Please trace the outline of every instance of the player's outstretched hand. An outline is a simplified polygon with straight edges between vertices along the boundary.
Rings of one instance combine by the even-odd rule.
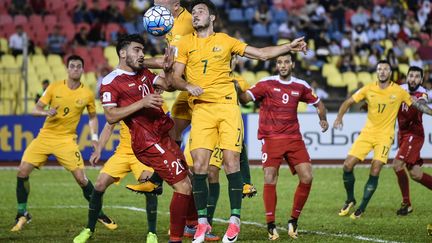
[[[320,121],[319,123],[322,129],[322,132],[326,132],[328,130],[329,126],[328,122],[325,120],[320,120]]]
[[[101,156],[101,151],[100,151],[96,149],[91,155],[90,159],[89,160],[90,164],[93,166],[98,163]]]
[[[175,47],[171,46],[168,46],[165,50],[164,58],[163,69],[164,72],[170,72],[172,69],[174,62]]]
[[[153,108],[157,109],[161,107],[163,103],[163,99],[161,95],[157,94],[149,94],[145,96],[144,96],[142,100],[141,100],[143,108]]]
[[[202,88],[198,86],[191,84],[187,84],[186,87],[187,91],[193,96],[198,96],[202,94],[204,92]]]
[[[307,50],[307,44],[304,40],[304,37],[301,37],[296,39],[290,43],[289,44],[292,53],[293,52],[304,52],[304,54]]]
[[[57,113],[57,109],[60,107],[58,106],[51,108],[47,111],[47,115],[51,117],[55,116]]]
[[[342,119],[336,118],[335,122],[334,120],[333,128],[341,130],[343,128],[343,124]]]

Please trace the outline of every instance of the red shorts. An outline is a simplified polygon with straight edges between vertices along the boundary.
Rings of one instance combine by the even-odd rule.
[[[160,177],[170,185],[172,185],[184,179],[188,174],[188,167],[185,161],[184,156],[179,147],[174,140],[169,137],[164,137],[159,143],[155,144],[147,149],[143,151],[136,154],[135,155],[140,162],[154,169],[155,173],[156,171]]]
[[[424,137],[414,136],[410,135],[412,136],[407,136],[399,137],[398,146],[399,144],[399,149],[395,159],[397,159],[405,162],[408,168],[412,167],[414,165],[422,165],[423,161],[420,157],[420,152],[424,142]]]
[[[310,163],[310,158],[305,146],[303,139],[294,139],[296,140],[288,139],[262,139],[262,161],[263,167],[274,167],[279,168],[284,158],[287,162],[293,174],[297,173],[296,172],[294,166],[295,166],[301,163]]]

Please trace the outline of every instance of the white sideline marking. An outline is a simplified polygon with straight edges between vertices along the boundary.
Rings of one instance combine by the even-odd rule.
[[[309,234],[313,234],[325,236],[330,236],[344,238],[351,238],[359,240],[371,242],[386,243],[402,243],[397,241],[390,241],[374,238],[367,237],[359,235],[354,235],[339,233],[341,234],[330,233],[319,231],[298,230],[299,232]],[[137,207],[129,206],[111,205],[107,205],[103,208],[111,208],[131,210],[131,211],[146,212],[146,209]],[[47,209],[48,208],[57,208],[61,209],[66,208],[89,208],[86,206],[75,206],[71,205],[69,206],[60,206],[38,207],[30,206],[29,208]],[[251,225],[262,228],[266,228],[267,226],[263,224],[255,222],[247,221],[242,221],[241,224],[247,225]],[[213,221],[221,223],[227,223],[230,221],[219,218],[214,218]],[[169,212],[162,212],[158,211],[159,214],[164,214],[169,215]],[[282,227],[278,227],[278,229],[287,230],[287,228]]]

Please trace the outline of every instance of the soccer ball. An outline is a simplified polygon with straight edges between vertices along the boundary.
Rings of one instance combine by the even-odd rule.
[[[143,17],[143,24],[146,31],[151,34],[155,36],[162,36],[169,32],[172,28],[174,23],[174,19],[170,11],[166,8],[162,6],[154,6],[149,9],[146,12]]]

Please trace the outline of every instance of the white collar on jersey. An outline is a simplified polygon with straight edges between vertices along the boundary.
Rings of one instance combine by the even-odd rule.
[[[134,75],[137,73],[133,72],[130,72],[117,68],[115,70],[119,75],[124,74],[130,75]]]
[[[278,81],[283,84],[291,84],[294,80],[295,82],[296,78],[292,76],[291,75],[290,80],[286,81],[281,79],[279,75],[278,74],[277,79]]]

